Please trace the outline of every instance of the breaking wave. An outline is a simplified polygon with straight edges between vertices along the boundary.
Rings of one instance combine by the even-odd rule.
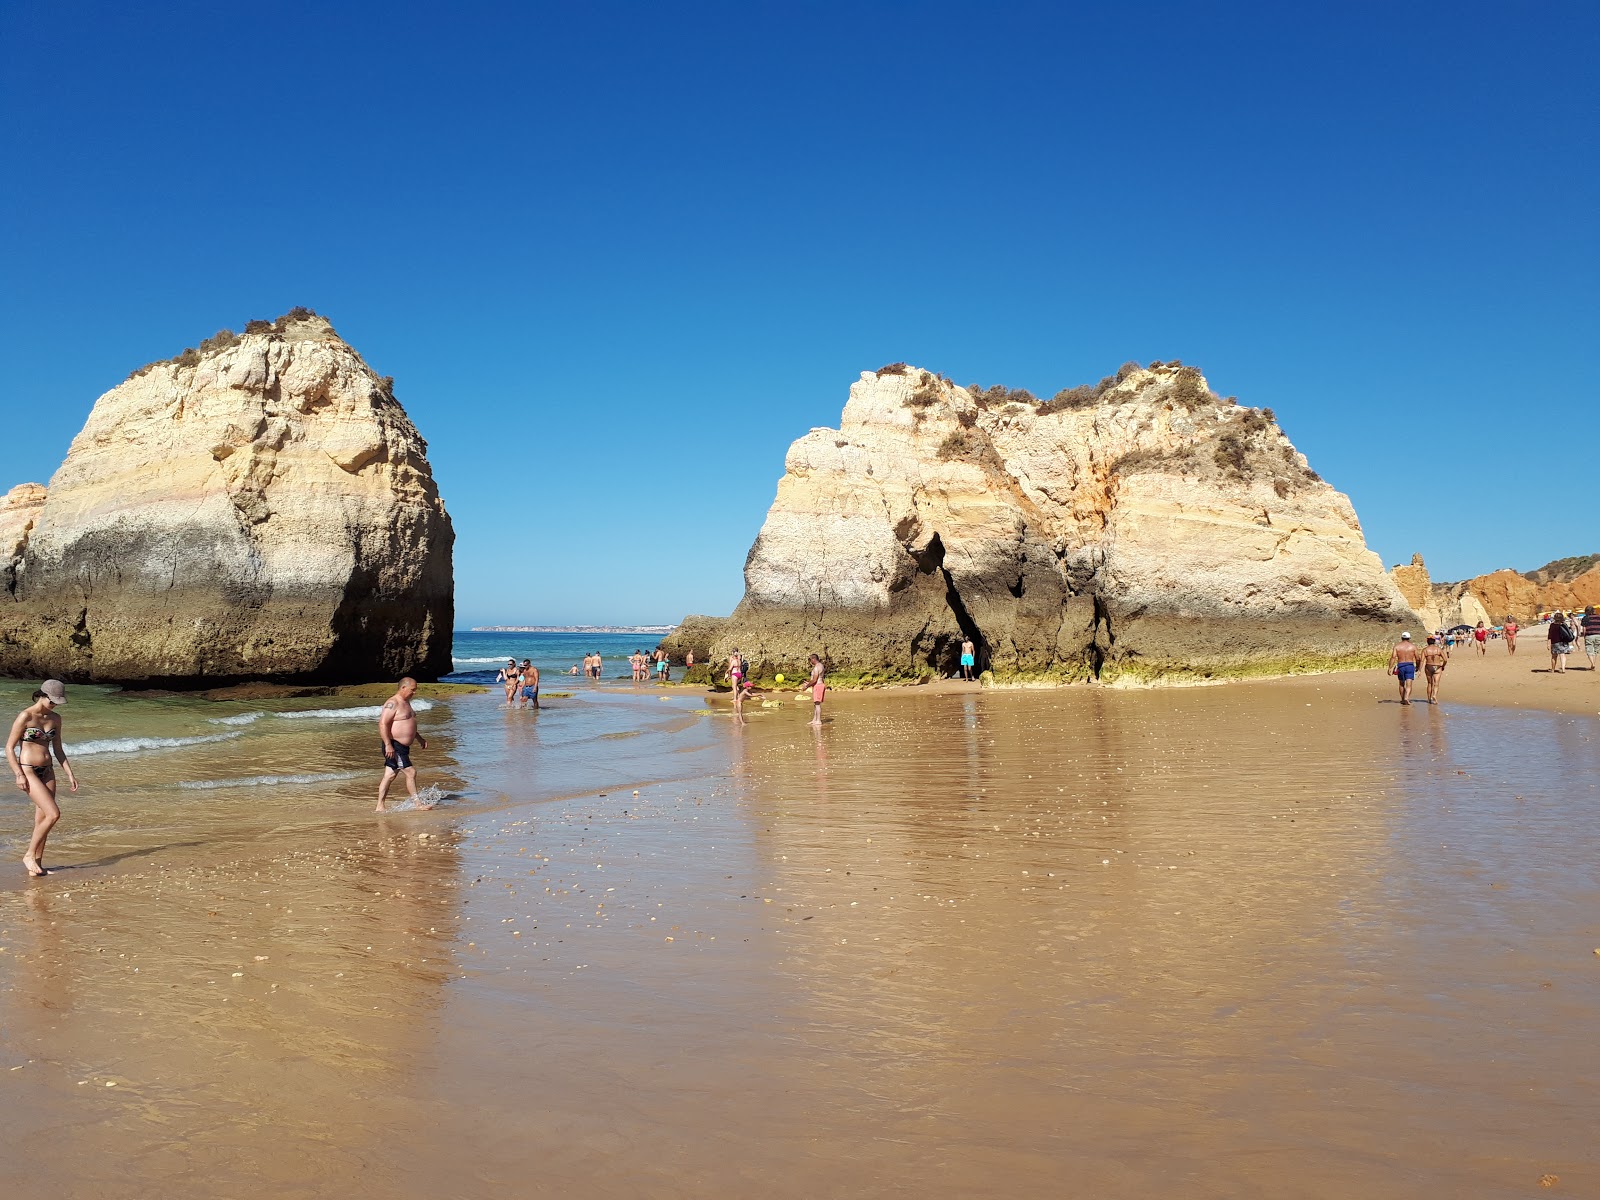
[[[249,725],[268,717],[290,720],[310,719],[315,720],[376,720],[383,710],[379,704],[349,708],[325,708],[291,711],[253,711],[226,717],[208,718],[208,723],[233,726]],[[417,712],[429,711],[435,706],[433,702],[422,698],[414,698],[411,703]]]
[[[154,737],[136,737],[100,739],[70,744],[69,750],[72,757],[125,753],[176,748],[226,741],[243,736],[243,730],[200,736],[168,738]]]

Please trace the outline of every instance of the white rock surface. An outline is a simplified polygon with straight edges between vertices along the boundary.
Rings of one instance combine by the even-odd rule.
[[[850,392],[839,430],[815,429],[792,445],[769,515],[746,561],[746,596],[727,623],[690,617],[673,645],[719,658],[736,646],[764,663],[795,667],[814,649],[837,671],[876,679],[952,673],[963,631],[978,643],[980,663],[1011,679],[1144,679],[1304,670],[1367,661],[1412,614],[1365,540],[1349,500],[1315,475],[1268,415],[1216,398],[1193,368],[1161,366],[1123,371],[1114,387],[1058,405],[974,395],[913,367],[864,374]]]
[[[338,681],[436,675],[450,670],[453,532],[426,460],[426,445],[389,389],[322,318],[301,312],[200,355],[147,367],[98,399],[21,542],[8,533],[17,516],[0,518],[0,547],[11,584],[0,622],[0,673],[83,680],[190,682],[245,678]]]

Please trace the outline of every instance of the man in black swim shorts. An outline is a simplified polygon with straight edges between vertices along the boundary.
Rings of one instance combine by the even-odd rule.
[[[409,795],[414,801],[418,795],[415,779],[415,770],[410,760],[410,751],[413,740],[426,750],[427,740],[418,734],[416,713],[410,702],[417,690],[417,681],[409,677],[400,681],[396,694],[384,703],[380,714],[379,725],[385,769],[379,786],[376,811],[386,811],[385,803],[390,786],[397,774],[404,777]]]

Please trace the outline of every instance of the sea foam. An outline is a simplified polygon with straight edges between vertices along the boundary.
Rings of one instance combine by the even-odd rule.
[[[74,743],[68,748],[74,757],[168,749],[226,741],[243,736],[243,730],[210,735],[169,738],[147,737],[108,738]]]
[[[208,718],[208,723],[233,726],[249,725],[268,717],[290,720],[310,719],[315,720],[375,720],[382,714],[382,707],[377,705],[346,708],[325,708],[290,711],[253,711],[226,717]],[[427,699],[416,698],[411,701],[413,709],[419,712],[429,711],[436,705]]]
[[[180,788],[194,790],[211,790],[229,788],[244,788],[268,786],[312,784],[343,781],[361,777],[362,772],[333,772],[329,773],[283,774],[212,780],[183,781],[178,784]]]

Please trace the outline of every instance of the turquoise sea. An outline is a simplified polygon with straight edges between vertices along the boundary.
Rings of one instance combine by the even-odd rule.
[[[553,686],[556,676],[567,673],[589,653],[600,653],[604,660],[603,679],[631,678],[627,659],[636,650],[651,653],[661,640],[660,634],[520,633],[457,630],[453,640],[454,673],[447,677],[448,681],[492,684],[496,673],[509,658],[529,659],[540,669],[544,687]]]

